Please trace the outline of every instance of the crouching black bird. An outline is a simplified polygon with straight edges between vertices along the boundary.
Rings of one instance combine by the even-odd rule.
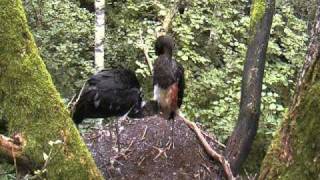
[[[164,116],[166,118],[172,121],[172,127],[171,142],[170,146],[174,147],[174,142],[173,138],[174,134],[174,119],[177,112],[180,107],[181,107],[183,98],[185,84],[184,81],[184,70],[182,65],[172,58],[172,52],[174,47],[174,43],[173,39],[169,36],[161,36],[157,38],[155,45],[155,51],[158,58],[155,60],[153,74],[154,98],[158,103],[160,107],[160,110]]]
[[[74,121],[77,125],[82,122],[86,118],[104,118],[114,116],[122,116],[137,117],[141,116],[142,94],[138,80],[134,72],[130,70],[124,69],[113,69],[111,70],[103,70],[92,76],[87,80],[86,85],[82,91],[79,99],[76,103],[73,109],[73,113],[72,117]],[[116,121],[117,141],[119,151],[120,149],[119,137],[118,128],[118,118]]]

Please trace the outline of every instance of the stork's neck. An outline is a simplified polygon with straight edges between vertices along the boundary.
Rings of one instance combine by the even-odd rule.
[[[168,53],[164,53],[160,55],[159,58],[164,60],[164,59],[168,60],[172,60],[172,55]]]
[[[164,55],[167,56],[171,58],[172,56],[172,49],[168,48],[164,48],[163,51],[164,52],[160,55]]]

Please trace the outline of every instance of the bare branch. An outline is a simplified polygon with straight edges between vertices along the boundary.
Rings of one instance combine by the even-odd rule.
[[[225,173],[228,180],[235,180],[235,178],[232,173],[229,162],[225,159],[225,157],[217,152],[211,148],[209,144],[206,140],[201,131],[194,122],[192,122],[187,119],[180,113],[179,115],[187,125],[190,128],[195,132],[198,138],[199,139],[208,155],[209,155],[214,159],[220,162],[223,167]]]
[[[146,60],[147,63],[150,71],[152,75],[153,70],[152,61],[150,57],[149,56],[149,50],[147,46],[144,41],[142,34],[142,30],[140,30],[140,41],[139,45],[142,50],[143,50]]]

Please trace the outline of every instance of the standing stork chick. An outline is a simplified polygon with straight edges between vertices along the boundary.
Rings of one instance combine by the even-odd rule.
[[[154,65],[153,76],[154,95],[154,99],[158,102],[162,115],[167,119],[172,120],[172,127],[171,142],[170,146],[174,147],[174,142],[173,138],[174,134],[174,119],[177,112],[181,106],[183,98],[184,90],[184,70],[182,65],[178,62],[172,58],[172,54],[174,46],[174,40],[169,36],[161,36],[156,39],[155,45],[155,52],[158,57],[155,61]]]

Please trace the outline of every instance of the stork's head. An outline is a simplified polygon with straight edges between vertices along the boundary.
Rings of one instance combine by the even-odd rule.
[[[157,56],[159,56],[163,54],[166,54],[172,56],[172,52],[174,47],[174,42],[172,38],[172,37],[165,35],[163,36],[159,36],[156,41],[155,44],[155,52]]]

